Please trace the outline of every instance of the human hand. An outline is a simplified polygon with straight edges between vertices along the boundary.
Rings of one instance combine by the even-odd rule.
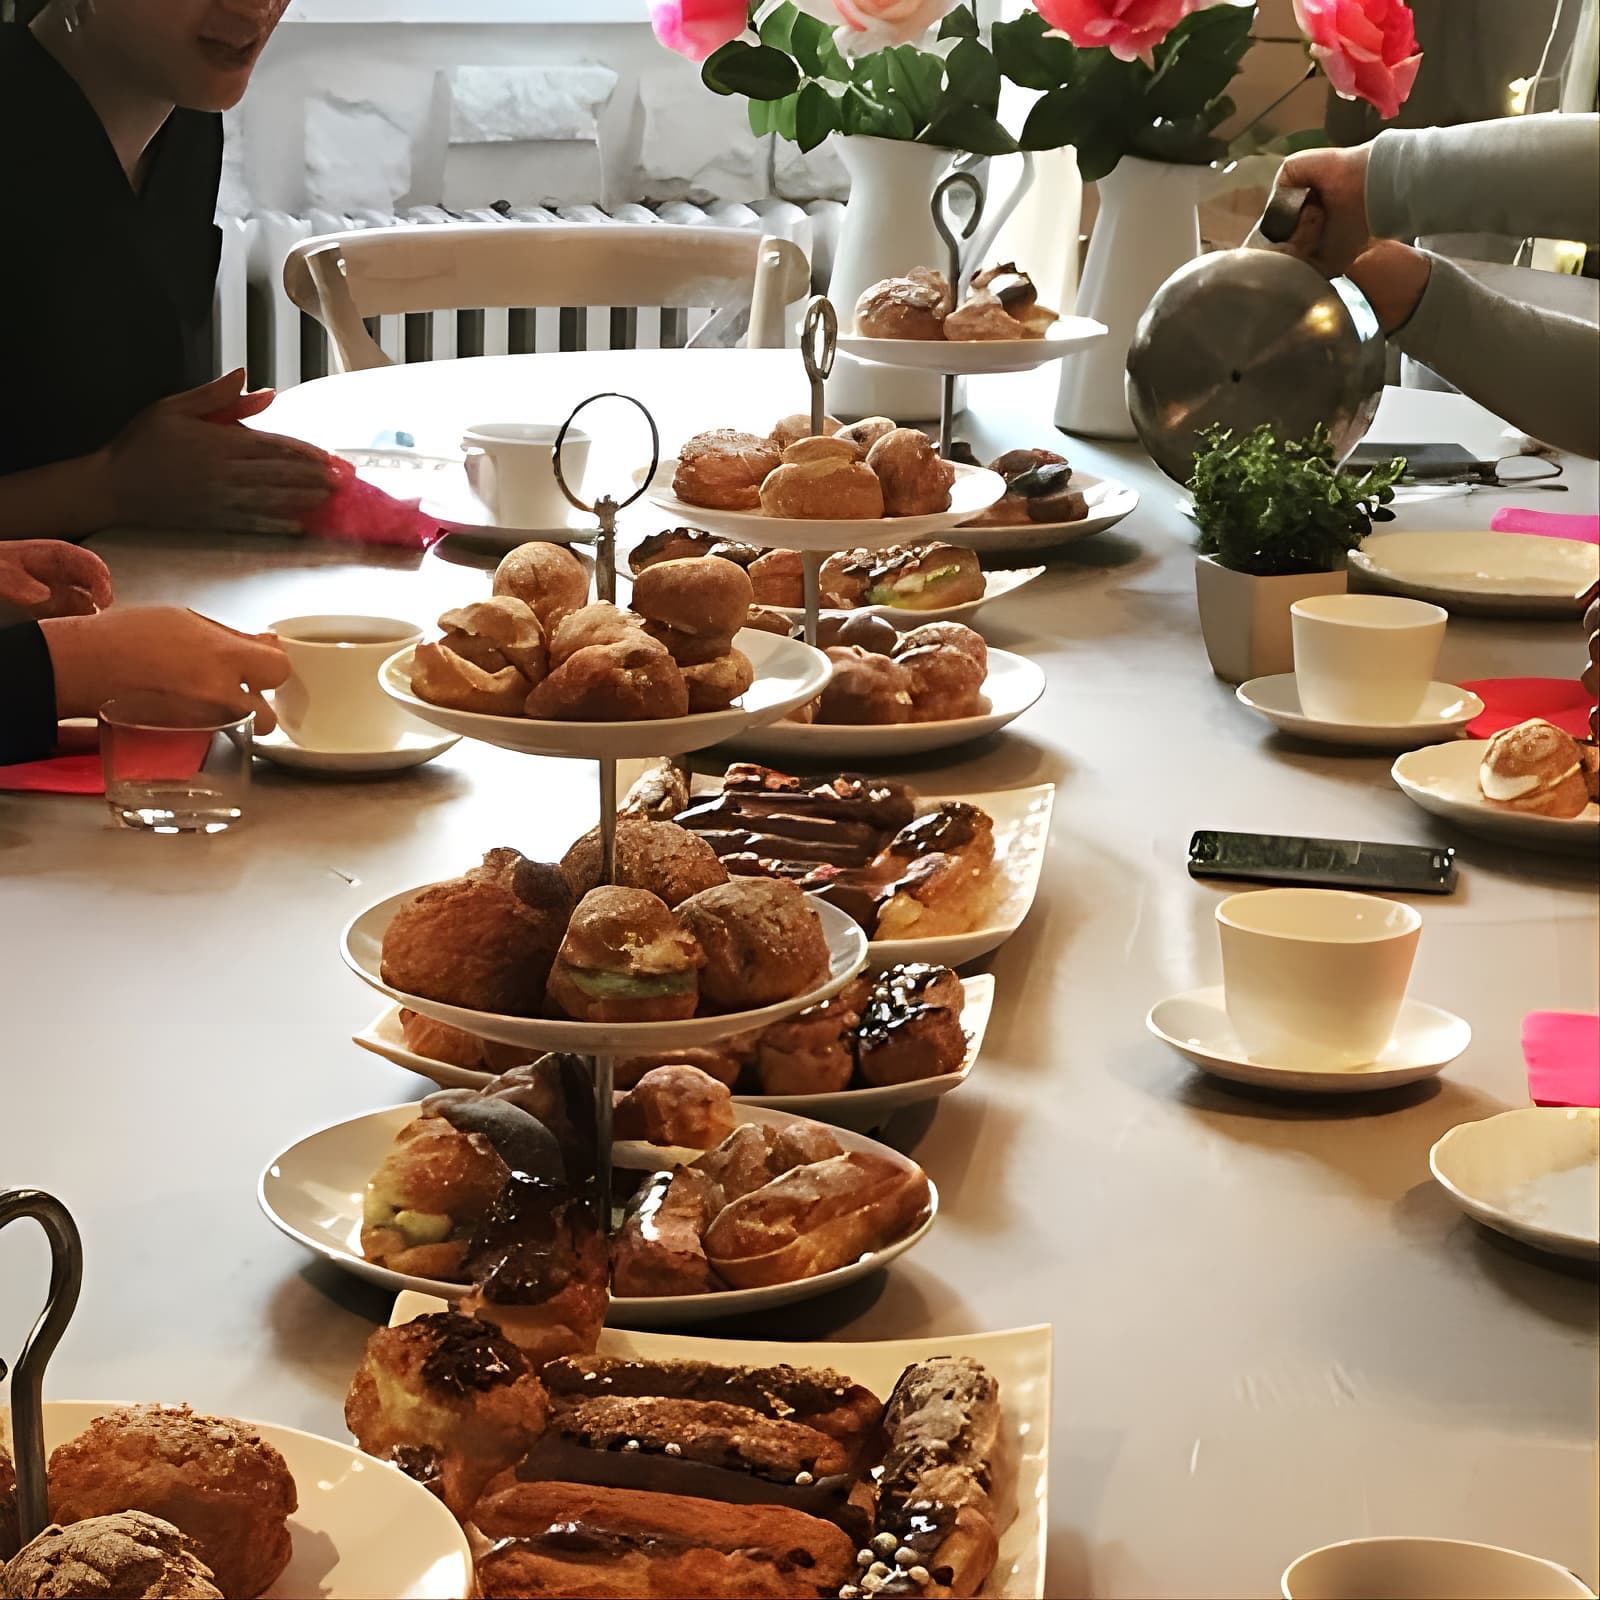
[[[1393,332],[1409,320],[1427,286],[1431,273],[1431,260],[1425,253],[1397,241],[1376,239],[1351,265],[1347,275],[1366,297],[1386,333]]]
[[[131,691],[162,693],[254,712],[256,733],[271,732],[277,721],[262,691],[280,686],[290,676],[289,660],[272,636],[242,633],[179,607],[117,608],[99,615],[56,619],[41,624],[54,666],[58,717],[91,716],[108,700]]]
[[[1281,248],[1310,262],[1330,277],[1343,275],[1371,240],[1365,193],[1370,144],[1348,148],[1322,148],[1289,155],[1278,172],[1277,188],[1305,188],[1311,192],[1296,230]]]
[[[237,426],[238,419],[260,412],[272,399],[271,391],[244,393],[241,369],[199,388],[160,400],[139,413],[98,458],[104,481],[106,523],[276,534],[300,532],[301,516],[325,499],[335,483],[328,454],[305,442]]]
[[[113,602],[110,572],[97,555],[65,541],[40,539],[0,542],[0,598],[38,618],[91,614]]]

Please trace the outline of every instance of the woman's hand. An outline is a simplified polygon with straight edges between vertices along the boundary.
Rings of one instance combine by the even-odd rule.
[[[245,393],[241,369],[202,387],[160,400],[139,413],[97,459],[102,479],[105,524],[278,534],[299,532],[301,516],[328,496],[334,481],[327,453],[303,442],[238,426],[237,420],[265,409],[272,392]]]
[[[86,615],[111,604],[113,598],[110,573],[101,558],[71,543],[54,540],[21,540],[0,542],[0,598],[38,618]]]
[[[270,732],[277,721],[262,692],[280,686],[291,675],[287,657],[271,635],[251,635],[231,629],[191,611],[175,607],[116,608],[102,615],[56,619],[42,624],[55,675],[58,717],[93,716],[106,701],[126,692],[164,693],[254,712],[256,733]]]
[[[1371,240],[1365,193],[1370,144],[1347,148],[1321,148],[1290,155],[1280,168],[1276,186],[1309,189],[1310,196],[1297,228],[1282,248],[1310,262],[1330,277],[1344,275]]]

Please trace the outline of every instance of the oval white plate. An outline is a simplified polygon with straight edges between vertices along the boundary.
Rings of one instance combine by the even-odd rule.
[[[1042,668],[1027,658],[991,648],[988,653],[988,674],[983,690],[991,705],[988,713],[966,718],[885,726],[774,721],[760,727],[753,727],[724,742],[728,751],[743,756],[754,756],[781,764],[788,759],[812,764],[839,761],[858,767],[864,763],[898,760],[908,756],[957,745],[999,730],[1031,708],[1043,694],[1047,683]]]
[[[252,754],[285,769],[308,771],[330,776],[378,775],[412,769],[433,760],[459,742],[460,734],[442,734],[431,727],[405,733],[398,745],[386,750],[362,751],[331,751],[312,749],[295,744],[280,728],[252,740]]]
[[[1493,1229],[1554,1254],[1600,1262],[1600,1109],[1535,1107],[1517,1109],[1451,1129],[1431,1148],[1430,1167],[1435,1178],[1468,1214]]]
[[[1600,576],[1600,547],[1578,541],[1485,531],[1455,532],[1377,532],[1349,556],[1349,569],[1369,586],[1461,610],[1521,615],[1574,615],[1582,610],[1578,597]]]
[[[400,1471],[345,1444],[274,1424],[249,1422],[282,1455],[296,1483],[299,1507],[289,1520],[293,1546],[290,1562],[263,1600],[296,1600],[315,1595],[321,1600],[368,1600],[376,1595],[406,1600],[461,1600],[475,1592],[473,1561],[465,1534],[439,1499]],[[52,1401],[42,1407],[47,1452],[78,1436],[97,1418],[123,1402]],[[0,1422],[9,1436],[9,1415],[0,1411]],[[181,1396],[163,1398],[174,1404]]]
[[[1025,523],[993,526],[962,525],[952,537],[983,556],[1021,553],[1074,543],[1110,529],[1138,507],[1138,492],[1113,480],[1081,472],[1073,472],[1069,486],[1084,493],[1090,515],[1077,521],[1062,523]]]
[[[1419,744],[1455,738],[1485,708],[1477,695],[1447,683],[1431,683],[1417,718],[1406,723],[1327,722],[1310,717],[1301,710],[1295,674],[1291,673],[1253,679],[1236,688],[1236,697],[1242,705],[1271,721],[1280,731],[1313,742],[1376,749],[1409,749]]]
[[[1283,1066],[1249,1056],[1237,1039],[1227,1015],[1221,985],[1170,997],[1157,1003],[1146,1017],[1147,1030],[1205,1072],[1228,1080],[1276,1090],[1332,1094],[1361,1093],[1393,1088],[1437,1075],[1448,1064],[1459,1057],[1471,1042],[1471,1028],[1464,1020],[1444,1010],[1410,999],[1404,1001],[1391,1043],[1375,1062],[1352,1068],[1318,1069]]]
[[[460,1298],[468,1285],[401,1274],[364,1259],[359,1248],[365,1187],[403,1127],[418,1114],[414,1104],[378,1111],[318,1130],[294,1144],[269,1163],[258,1182],[257,1199],[266,1217],[286,1235],[360,1278],[396,1292],[410,1290],[447,1299]],[[787,1284],[683,1296],[611,1297],[607,1321],[623,1327],[675,1326],[772,1309],[831,1292],[883,1267],[924,1238],[937,1216],[938,1196],[930,1183],[930,1208],[904,1236],[836,1270]],[[781,1127],[806,1124],[810,1119],[789,1112],[746,1104],[734,1107],[737,1122]],[[916,1165],[896,1150],[846,1129],[837,1129],[838,1142],[848,1152],[870,1152],[909,1169]]]
[[[1478,784],[1478,773],[1488,741],[1462,740],[1408,752],[1395,761],[1390,772],[1398,786],[1419,807],[1472,833],[1494,841],[1541,850],[1593,853],[1600,840],[1600,808],[1593,801],[1576,818],[1556,818],[1507,810],[1484,799]]]
[[[827,982],[791,1000],[748,1011],[662,1022],[600,1023],[509,1016],[476,1011],[407,994],[384,982],[380,975],[382,938],[396,911],[420,892],[420,887],[389,896],[356,916],[342,932],[341,949],[346,965],[370,985],[408,1009],[485,1038],[540,1050],[563,1050],[582,1055],[613,1054],[628,1056],[709,1043],[732,1034],[772,1023],[834,995],[866,964],[868,941],[853,919],[831,905],[813,899],[828,946],[831,970]]]
[[[670,515],[675,522],[713,532],[760,547],[832,552],[852,548],[877,548],[891,544],[920,542],[958,525],[983,511],[1002,496],[1005,486],[998,474],[974,467],[956,464],[950,507],[942,512],[894,518],[837,520],[767,517],[758,511],[726,511],[694,505],[679,499],[670,491],[677,465],[675,457],[660,463],[649,498],[656,507]]]
[[[753,629],[742,629],[735,637],[737,646],[749,657],[756,674],[752,687],[726,710],[671,718],[614,722],[552,721],[458,711],[430,704],[411,693],[411,646],[387,659],[380,670],[380,682],[386,693],[415,717],[447,731],[525,753],[553,756],[620,759],[681,754],[718,743],[763,722],[776,719],[820,693],[832,669],[826,655],[801,642]]]
[[[1575,1574],[1551,1561],[1501,1547],[1466,1541],[1415,1537],[1375,1537],[1344,1541],[1306,1553],[1288,1566],[1281,1577],[1281,1592],[1286,1600],[1337,1600],[1354,1595],[1386,1595],[1405,1600],[1426,1596],[1452,1596],[1459,1600],[1489,1600],[1493,1597],[1518,1596],[1523,1600],[1594,1600],[1593,1593]]]
[[[687,1360],[733,1366],[795,1364],[840,1371],[886,1400],[906,1366],[942,1355],[971,1357],[987,1369],[998,1382],[1003,1449],[1010,1468],[1018,1514],[1000,1534],[998,1559],[983,1589],[992,1600],[1037,1600],[1044,1594],[1049,1517],[1048,1470],[1052,1424],[1052,1327],[1044,1325],[993,1332],[920,1339],[805,1343],[712,1338],[604,1329],[598,1345],[599,1354],[648,1362]],[[397,1298],[389,1322],[393,1327],[448,1307],[434,1298],[406,1293]]]
[[[872,337],[856,334],[841,334],[836,342],[839,352],[858,360],[881,365],[965,376],[1026,372],[1098,342],[1108,331],[1105,325],[1087,317],[1062,316],[1040,338],[985,341],[923,340]]]

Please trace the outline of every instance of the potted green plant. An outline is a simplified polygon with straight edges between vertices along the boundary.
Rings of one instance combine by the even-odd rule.
[[[1267,424],[1240,438],[1219,427],[1205,432],[1206,447],[1196,451],[1191,483],[1197,525],[1196,588],[1203,636],[1214,673],[1230,683],[1293,671],[1290,607],[1298,600],[1346,590],[1348,553],[1360,545],[1375,522],[1393,517],[1386,508],[1406,463],[1400,457],[1361,473],[1339,469],[1326,430],[1319,426],[1308,439],[1280,442]]]

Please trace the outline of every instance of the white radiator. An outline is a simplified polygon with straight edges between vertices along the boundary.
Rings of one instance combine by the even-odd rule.
[[[806,251],[819,283],[826,283],[843,207],[823,201],[805,209],[777,199],[749,205],[722,203],[705,208],[678,201],[651,208],[629,204],[609,213],[592,206],[472,211],[457,215],[430,206],[387,215],[370,211],[346,216],[316,210],[303,217],[271,211],[218,219],[224,234],[213,324],[220,371],[247,366],[250,386],[282,389],[334,370],[321,326],[294,307],[282,287],[282,266],[289,247],[309,237],[361,228],[449,222],[563,224],[619,223],[734,227],[789,239]],[[368,326],[384,351],[397,362],[466,356],[602,348],[674,348],[690,342],[730,342],[708,308],[470,308],[374,319]]]

